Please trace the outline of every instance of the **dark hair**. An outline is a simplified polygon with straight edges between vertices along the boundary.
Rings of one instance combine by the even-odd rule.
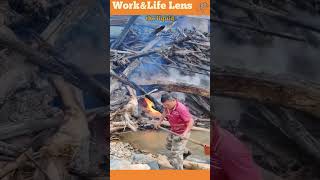
[[[171,93],[166,93],[162,95],[161,98],[161,102],[163,103],[168,100],[175,100],[176,99],[174,95]]]

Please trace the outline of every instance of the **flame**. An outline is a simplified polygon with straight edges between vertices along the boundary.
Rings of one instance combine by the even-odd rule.
[[[146,108],[147,113],[148,113],[153,116],[160,117],[161,115],[162,114],[158,111],[154,109],[153,110],[154,103],[147,98],[144,98],[145,101],[147,105]]]

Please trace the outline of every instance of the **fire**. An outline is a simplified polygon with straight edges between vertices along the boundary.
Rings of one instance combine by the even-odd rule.
[[[160,115],[161,117],[161,113],[158,111],[152,108],[154,104],[154,103],[147,98],[144,98],[145,103],[146,101],[146,106],[145,108],[147,112],[148,113],[153,116],[159,117]]]

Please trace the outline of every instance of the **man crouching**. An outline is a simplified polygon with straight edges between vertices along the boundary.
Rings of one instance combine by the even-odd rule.
[[[164,112],[163,112],[159,122],[155,126],[156,130],[160,126],[163,120],[167,119],[171,127],[170,130],[178,134],[183,137],[188,138],[190,135],[190,131],[193,125],[193,120],[188,108],[183,104],[177,100],[173,94],[169,93],[166,93],[161,96],[161,101],[164,107]],[[176,169],[183,170],[183,154],[185,151],[187,140],[173,134],[169,134],[167,138],[167,142],[166,147],[169,151],[171,151],[169,159],[170,164]]]

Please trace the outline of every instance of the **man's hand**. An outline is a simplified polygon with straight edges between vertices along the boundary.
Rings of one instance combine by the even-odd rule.
[[[161,125],[161,122],[156,122],[154,125],[154,129],[158,129]]]
[[[182,138],[187,138],[188,131],[184,131],[181,135]]]

